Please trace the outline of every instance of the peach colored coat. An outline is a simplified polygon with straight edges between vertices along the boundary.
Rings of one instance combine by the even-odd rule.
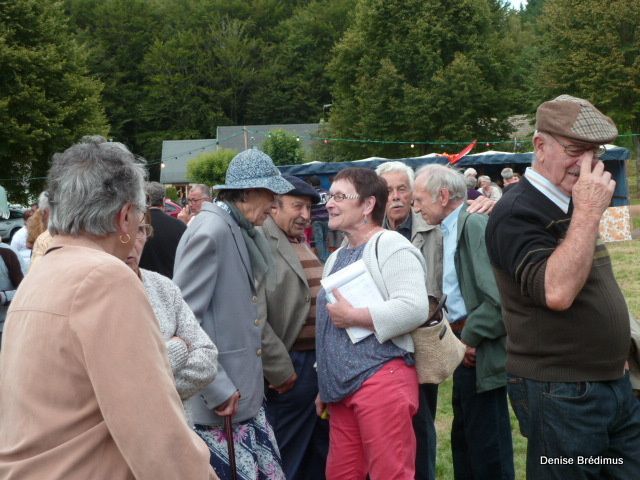
[[[106,253],[96,244],[86,239],[56,236],[47,253],[24,280],[9,309],[0,354],[0,479],[124,480],[129,479],[217,479],[209,465],[209,449],[187,425],[180,400],[176,391],[158,326],[140,281],[122,261]]]

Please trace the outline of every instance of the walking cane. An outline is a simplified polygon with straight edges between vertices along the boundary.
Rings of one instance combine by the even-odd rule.
[[[229,460],[231,475],[232,480],[237,480],[237,472],[235,451],[233,435],[232,422],[232,415],[224,416],[225,427],[225,431],[227,439],[227,444]]]

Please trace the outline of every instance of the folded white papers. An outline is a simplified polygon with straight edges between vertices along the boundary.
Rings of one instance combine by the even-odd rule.
[[[377,287],[363,260],[359,260],[339,271],[332,274],[321,280],[321,283],[326,293],[327,301],[334,304],[336,300],[332,293],[333,289],[339,289],[340,293],[348,300],[351,305],[357,308],[366,307],[383,302],[384,300]],[[371,335],[374,331],[361,327],[350,327],[346,329],[347,333],[354,344]]]

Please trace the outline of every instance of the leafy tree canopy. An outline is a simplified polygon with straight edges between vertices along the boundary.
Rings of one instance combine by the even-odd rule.
[[[0,170],[5,178],[17,179],[3,182],[15,201],[26,201],[27,189],[33,196],[42,189],[52,154],[65,149],[85,134],[108,134],[108,125],[100,102],[101,82],[92,77],[88,71],[87,52],[72,36],[61,3],[32,0],[15,0],[0,3],[0,114]]]
[[[206,152],[189,161],[187,165],[187,179],[193,183],[200,183],[209,185],[224,184],[227,169],[229,164],[233,158],[238,152],[230,149],[223,149],[213,152]]]
[[[504,35],[507,9],[495,0],[464,0],[457,2],[437,0],[358,0],[354,21],[334,50],[335,55],[328,67],[332,76],[334,100],[330,123],[335,136],[362,140],[379,139],[399,142],[420,139],[466,140],[472,137],[502,136],[510,131],[506,119],[512,107],[512,99],[504,97],[502,90],[508,84],[513,58],[500,41]],[[360,157],[370,155],[397,156],[418,153],[405,144],[345,143],[339,146],[349,156]]]
[[[304,151],[298,137],[284,130],[274,130],[268,134],[267,138],[263,143],[262,148],[265,153],[270,156],[275,165],[291,165],[304,163]]]

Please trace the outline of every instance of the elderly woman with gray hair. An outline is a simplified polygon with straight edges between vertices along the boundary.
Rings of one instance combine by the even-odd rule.
[[[77,144],[55,157],[48,176],[50,210],[49,229],[54,237],[46,253],[21,284],[8,312],[0,358],[0,478],[88,479],[121,480],[139,479],[217,478],[209,466],[207,448],[186,424],[180,399],[176,391],[157,323],[141,282],[124,262],[132,246],[145,211],[144,168],[122,144],[106,142]]]
[[[270,275],[272,261],[268,241],[255,227],[262,224],[270,214],[275,194],[285,194],[294,187],[282,177],[269,156],[254,149],[241,152],[231,161],[226,174],[226,183],[215,187],[219,192],[216,203],[204,202],[201,212],[194,218],[181,239],[176,256],[174,280],[204,329],[218,347],[218,372],[215,380],[187,402],[197,432],[207,443],[211,451],[211,462],[222,479],[232,478],[233,464],[227,448],[227,438],[223,424],[233,417],[233,440],[239,479],[284,479],[274,433],[266,418],[263,406],[264,388],[261,339],[266,315],[264,289]]]

